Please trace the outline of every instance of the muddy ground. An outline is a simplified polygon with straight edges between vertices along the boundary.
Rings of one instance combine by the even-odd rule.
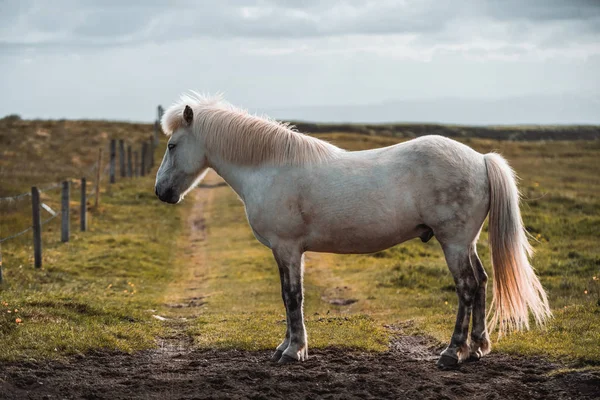
[[[189,347],[165,342],[162,349],[142,352],[133,355],[101,352],[71,359],[67,362],[48,361],[37,363],[20,362],[0,364],[0,399],[53,399],[57,398],[110,399],[202,399],[223,398],[276,399],[347,399],[351,398],[374,399],[390,398],[399,399],[573,399],[596,398],[600,397],[600,372],[581,372],[557,373],[559,366],[540,359],[491,354],[479,362],[463,364],[459,369],[452,371],[439,371],[435,365],[437,349],[425,337],[399,336],[392,343],[390,351],[382,354],[333,349],[311,351],[309,360],[300,364],[280,365],[269,362],[269,352],[222,351],[214,350],[185,350]]]

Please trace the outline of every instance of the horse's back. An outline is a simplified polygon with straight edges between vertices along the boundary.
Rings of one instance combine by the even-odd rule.
[[[439,135],[428,135],[392,146],[364,151],[347,153],[346,158],[340,161],[341,167],[336,168],[352,171],[357,168],[364,169],[375,177],[382,176],[390,182],[405,186],[404,190],[415,191],[415,195],[419,197],[427,197],[437,193],[442,196],[448,187],[458,191],[465,190],[473,187],[488,186],[487,175],[484,156],[468,146],[454,140]]]

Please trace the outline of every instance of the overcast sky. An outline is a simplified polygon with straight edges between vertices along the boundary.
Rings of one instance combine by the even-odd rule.
[[[230,102],[254,110],[270,110],[279,117],[327,120],[326,106],[367,105],[420,101],[424,106],[463,99],[469,104],[515,98],[532,103],[540,99],[573,99],[600,107],[600,0],[587,0],[357,1],[122,1],[0,1],[0,116],[15,112],[27,118],[97,118],[151,121],[156,104],[168,105],[188,88],[207,93],[222,92]],[[600,122],[600,111],[567,117],[578,120],[557,122]],[[455,121],[434,112],[430,119],[445,122],[478,123],[477,118],[462,117]],[[554,110],[548,110],[548,121],[542,115],[529,122],[552,122]],[[509,109],[494,122],[512,123]],[[398,120],[428,119],[399,112]],[[322,106],[325,111],[311,114]]]

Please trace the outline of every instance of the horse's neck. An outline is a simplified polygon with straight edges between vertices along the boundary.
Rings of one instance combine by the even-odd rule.
[[[230,186],[243,201],[249,195],[252,190],[257,188],[268,176],[276,167],[254,166],[242,166],[221,160],[211,160],[211,166],[219,176],[224,179],[226,183]]]
[[[244,200],[247,194],[263,190],[266,182],[273,176],[284,169],[297,168],[302,168],[312,164],[319,164],[340,156],[344,151],[330,144],[311,137],[305,137],[300,133],[291,131],[287,133],[293,138],[282,139],[281,146],[276,146],[270,151],[279,152],[275,155],[268,155],[253,165],[246,160],[234,161],[215,149],[207,147],[207,153],[209,157],[209,164],[232,188]],[[264,148],[253,148],[249,151],[263,151]],[[266,148],[270,148],[273,143],[266,143]],[[253,132],[252,128],[247,130],[248,134]],[[291,160],[283,159],[290,156]],[[285,138],[285,134],[278,137]],[[276,157],[280,154],[284,157]]]

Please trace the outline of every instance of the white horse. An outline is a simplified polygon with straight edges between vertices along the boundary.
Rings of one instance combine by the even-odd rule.
[[[284,363],[307,359],[307,338],[303,315],[303,255],[306,251],[340,253],[366,253],[377,252],[416,237],[426,242],[435,235],[443,249],[447,263],[455,281],[459,302],[455,328],[449,345],[441,354],[438,364],[441,368],[451,367],[468,358],[476,360],[491,351],[485,312],[487,276],[476,251],[476,243],[485,219],[489,213],[489,235],[494,275],[493,314],[490,321],[490,330],[499,324],[500,333],[513,329],[529,328],[529,309],[539,325],[552,316],[546,295],[529,262],[531,251],[523,226],[519,209],[519,196],[513,171],[500,155],[492,153],[483,155],[460,143],[440,136],[425,136],[403,143],[373,150],[350,152],[313,137],[302,134],[281,123],[252,115],[217,98],[210,99],[194,93],[184,96],[167,110],[162,119],[162,129],[171,138],[156,178],[156,194],[163,202],[178,203],[202,178],[209,167],[215,170],[231,187],[244,203],[248,221],[256,238],[273,252],[280,274],[282,295],[287,317],[286,337],[274,352],[273,360]],[[467,333],[472,313],[473,319],[470,341]]]

